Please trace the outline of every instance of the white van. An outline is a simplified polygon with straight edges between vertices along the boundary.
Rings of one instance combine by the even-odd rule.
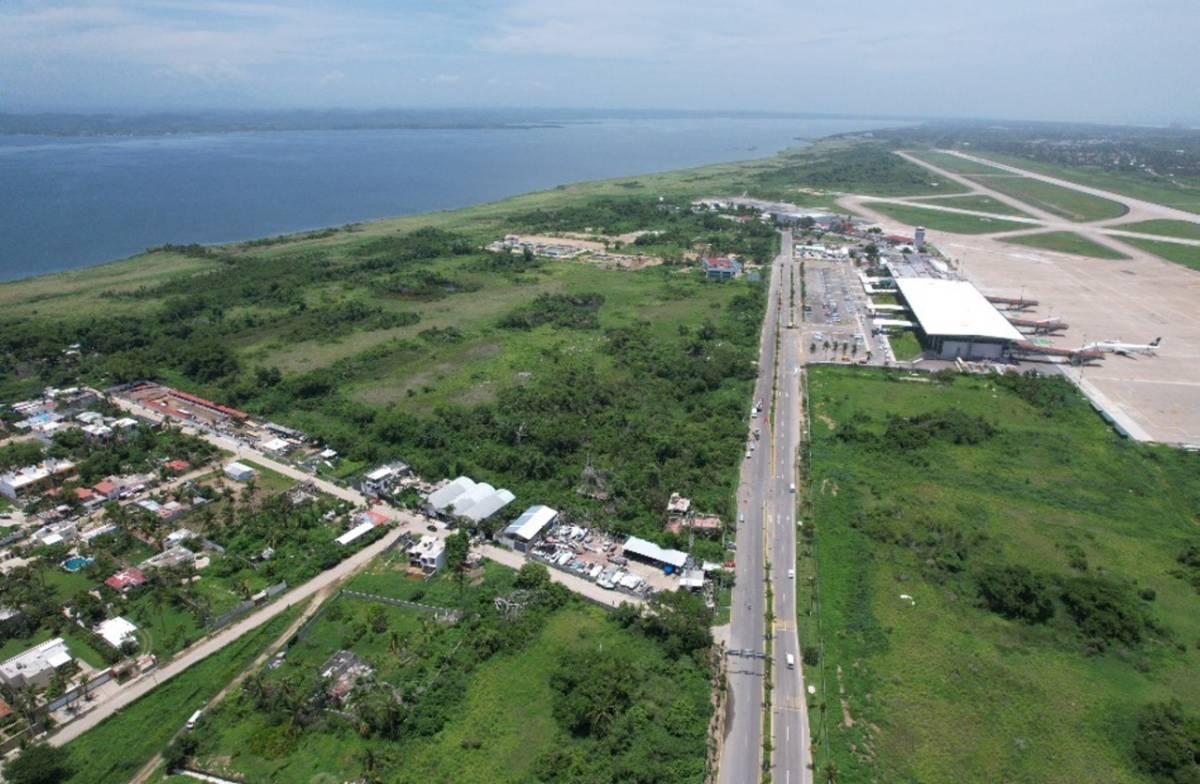
[[[188,732],[194,729],[201,717],[203,713],[202,709],[195,711],[189,718],[186,723],[185,728]]]
[[[786,660],[786,664],[789,669],[794,669],[795,665],[795,660],[793,654],[789,653],[785,656]]]
[[[791,483],[790,486],[790,490],[791,494],[796,492],[796,488],[795,483]]]

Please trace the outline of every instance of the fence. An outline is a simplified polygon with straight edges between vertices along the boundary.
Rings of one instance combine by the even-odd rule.
[[[254,597],[244,602],[213,620],[207,627],[208,633],[212,633],[221,629],[238,620],[287,589],[288,585],[286,581],[270,586]]]
[[[371,594],[347,589],[340,593],[351,598],[385,604],[425,612],[433,613],[456,621],[461,618],[461,611],[441,607],[437,607],[375,594]]]
[[[100,686],[110,681],[113,677],[111,668],[106,668],[86,683],[77,685],[46,705],[47,712],[53,712],[76,700]]]

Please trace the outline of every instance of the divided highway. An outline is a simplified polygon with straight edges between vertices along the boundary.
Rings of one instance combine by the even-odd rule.
[[[788,327],[799,322],[800,299],[799,266],[793,259],[791,232],[782,232],[782,252],[772,267],[766,313],[764,317],[755,400],[763,406],[752,426],[761,429],[758,446],[743,464],[738,492],[735,586],[733,591],[728,663],[729,713],[719,767],[719,781],[723,784],[747,784],[761,780],[765,657],[768,634],[773,640],[772,660],[773,698],[772,720],[774,753],[771,763],[774,781],[803,784],[811,781],[807,715],[795,617],[795,583],[789,572],[795,562],[795,463],[800,434],[800,379],[803,372],[799,332]],[[771,564],[775,622],[771,631],[766,628],[767,561]],[[790,653],[794,666],[786,665]]]

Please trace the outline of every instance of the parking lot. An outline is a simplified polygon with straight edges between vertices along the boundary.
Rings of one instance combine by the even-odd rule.
[[[803,323],[799,325],[802,332],[802,339],[810,361],[840,361],[864,364],[881,364],[884,358],[877,341],[871,333],[871,317],[866,296],[852,262],[846,259],[822,258],[809,258],[804,261],[806,291]]]

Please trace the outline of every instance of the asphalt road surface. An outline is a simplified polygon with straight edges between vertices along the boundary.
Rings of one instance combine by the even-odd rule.
[[[767,546],[777,554],[771,557],[783,563],[782,578],[787,583],[787,564],[794,564],[794,457],[799,435],[798,399],[800,364],[799,330],[789,330],[792,280],[795,269],[796,305],[799,309],[799,265],[791,261],[792,235],[785,230],[782,240],[783,252],[772,268],[760,349],[759,372],[754,398],[763,407],[750,426],[761,430],[757,446],[743,464],[738,493],[739,516],[736,537],[736,561],[727,667],[730,711],[719,769],[719,781],[725,784],[746,784],[759,781],[762,765],[763,703],[767,630],[765,618]],[[786,699],[796,698],[804,706],[798,648],[794,630],[794,585],[781,586],[775,577],[776,615],[791,608],[791,637],[782,628],[777,631],[774,674],[776,695],[782,686]],[[786,725],[776,727],[777,744],[785,742],[789,749],[776,751],[777,780],[807,782],[807,722],[803,710],[793,710],[789,701]],[[797,669],[786,669],[785,652],[792,651]],[[780,362],[777,368],[777,337],[780,342]],[[775,409],[775,428],[770,425],[773,404]]]
[[[800,328],[801,288],[800,264],[792,258],[790,237],[784,236],[784,251],[776,265],[781,268],[784,288],[781,305],[783,315],[777,360],[776,401],[770,460],[770,475],[762,486],[766,512],[767,543],[770,562],[774,605],[773,644],[773,693],[772,716],[773,739],[772,781],[784,784],[808,784],[811,780],[811,748],[801,653],[797,629],[795,564],[796,560],[796,465],[801,439],[803,415],[801,386],[804,372],[803,342]]]

